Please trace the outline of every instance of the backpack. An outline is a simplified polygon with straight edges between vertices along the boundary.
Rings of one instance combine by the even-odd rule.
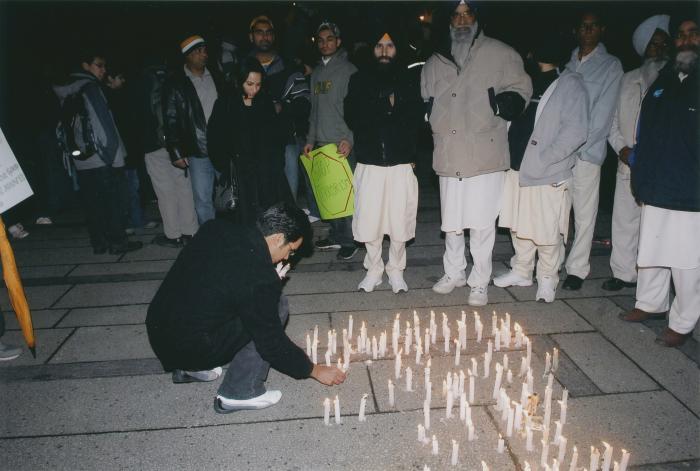
[[[56,127],[56,134],[57,140],[62,151],[74,159],[79,160],[86,160],[94,155],[97,149],[97,142],[85,103],[85,98],[83,92],[88,83],[82,86],[75,92],[65,97],[60,110],[59,120]]]

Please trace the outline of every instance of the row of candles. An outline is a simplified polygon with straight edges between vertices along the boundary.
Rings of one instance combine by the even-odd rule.
[[[499,321],[494,311],[491,331],[494,341],[488,341],[483,363],[483,377],[488,379],[493,352],[510,347],[511,341],[516,349],[526,348],[526,355],[521,358],[519,377],[527,376],[522,385],[520,401],[511,401],[502,385],[503,372],[507,370],[506,381],[512,383],[514,374],[508,367],[509,363],[507,353],[495,367],[496,372],[492,396],[496,403],[496,410],[501,412],[501,418],[506,424],[506,437],[512,437],[514,431],[525,437],[527,452],[533,452],[533,432],[538,426],[542,432],[540,464],[542,470],[561,471],[567,449],[567,440],[562,433],[566,420],[568,390],[564,390],[560,402],[560,415],[555,427],[553,442],[549,443],[553,381],[553,372],[557,371],[559,364],[559,353],[557,349],[546,353],[543,377],[548,378],[545,390],[544,415],[541,426],[532,423],[538,408],[539,399],[533,388],[534,379],[531,367],[531,343],[518,324],[514,324],[514,336],[512,335],[510,314]],[[435,312],[431,311],[429,327],[425,329],[425,344],[420,337],[420,320],[414,310],[412,327],[408,321],[402,337],[400,330],[400,313],[394,320],[392,331],[392,348],[394,352],[394,376],[397,381],[404,370],[406,391],[412,391],[413,372],[410,366],[402,370],[402,354],[409,354],[415,340],[416,364],[421,364],[424,344],[427,351],[437,340],[437,325],[435,321]],[[468,442],[477,439],[469,405],[474,403],[475,379],[478,375],[478,361],[472,356],[468,376],[468,391],[465,387],[466,377],[463,371],[453,374],[449,371],[443,383],[443,395],[446,399],[445,419],[451,418],[455,397],[459,397],[459,417],[465,424]],[[429,439],[432,386],[430,379],[431,360],[428,356],[424,371],[425,377],[424,424],[418,424],[418,440],[424,444],[431,443],[432,454],[437,456],[439,447],[435,434]],[[467,344],[466,315],[462,310],[462,319],[457,321],[458,337],[452,340],[447,316],[443,313],[442,329],[445,353],[450,353],[450,344],[455,343],[455,366],[459,366],[461,354]],[[357,339],[357,353],[371,353],[373,359],[384,358],[386,354],[386,331],[381,333],[379,341],[374,336],[369,340],[364,321]],[[629,463],[630,453],[623,449],[620,463],[612,461],[613,448],[603,441],[605,448],[602,455],[601,471],[621,471],[625,471]],[[353,319],[350,315],[347,329],[343,329],[344,362],[342,367],[348,370],[350,355],[354,352],[350,344],[353,328]],[[328,332],[328,343],[325,362],[330,366],[330,357],[337,352],[336,334],[334,330]],[[592,446],[590,457],[590,471],[598,470],[602,452]],[[313,359],[318,341],[318,326],[314,330],[314,341],[307,333],[307,351]],[[477,335],[477,343],[481,343],[483,328],[478,312],[474,312],[474,322]],[[459,441],[452,439],[451,464],[457,466],[459,453]],[[362,422],[366,421],[366,402],[368,394],[361,397],[358,420]],[[578,470],[578,450],[574,445],[568,471]],[[335,424],[341,424],[340,403],[337,395],[333,401]],[[330,425],[330,398],[325,398],[324,403],[324,424]],[[395,407],[394,383],[388,379],[389,406]],[[548,460],[550,446],[558,446],[558,452],[550,467]],[[505,441],[499,433],[497,452],[504,453]],[[524,470],[532,469],[526,461]],[[399,347],[399,340],[403,337],[403,347]],[[482,468],[488,470],[486,463],[482,461]]]

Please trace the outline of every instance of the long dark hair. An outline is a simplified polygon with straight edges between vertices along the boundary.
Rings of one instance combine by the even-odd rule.
[[[236,85],[238,89],[242,94],[243,90],[243,85],[251,72],[255,72],[259,73],[264,81],[265,73],[264,69],[257,59],[253,57],[248,57],[240,64],[236,72],[235,77]]]

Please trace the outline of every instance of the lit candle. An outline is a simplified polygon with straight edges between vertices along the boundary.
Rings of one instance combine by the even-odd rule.
[[[327,337],[327,348],[328,350],[332,350],[333,339],[332,330],[328,330]]]
[[[353,334],[353,316],[351,315],[349,315],[348,319],[348,323],[347,332],[348,338],[352,338]]]
[[[416,354],[415,361],[416,365],[420,364],[423,351],[423,349],[421,345],[417,345],[416,348]]]
[[[556,348],[553,349],[553,354],[552,371],[555,372],[558,370],[559,362],[559,350]]]
[[[404,346],[405,352],[407,355],[411,353],[410,352],[413,336],[412,329],[409,322],[407,320],[406,325],[406,327],[404,341]]]
[[[526,336],[525,335],[524,340],[526,343],[526,350],[527,356],[526,354],[527,362],[527,366],[529,369],[531,365],[532,349],[532,345],[530,339]]]
[[[459,366],[460,362],[461,350],[461,345],[460,341],[455,339],[455,349],[456,347],[455,354],[455,366]]]
[[[512,407],[508,407],[508,413],[506,435],[507,437],[511,437],[513,432],[514,424],[514,410]]]
[[[522,329],[518,323],[517,322],[514,324],[515,336],[515,348],[519,349],[520,348],[522,347]]]
[[[545,410],[543,422],[543,426],[548,429],[550,425],[551,415],[551,402],[552,388],[548,386],[545,390],[545,404],[544,402]]]
[[[459,394],[463,393],[464,391],[465,375],[463,370],[460,370],[459,376],[458,393]]]
[[[343,370],[347,371],[349,369],[350,363],[350,352],[349,350],[344,353],[344,359]]]
[[[452,466],[456,466],[458,462],[458,454],[459,446],[456,440],[452,439],[452,447],[451,464]]]
[[[437,439],[435,435],[432,435],[432,455],[438,455],[438,443]]]
[[[371,351],[371,342],[369,338],[365,338],[365,353],[367,353],[369,355]]]
[[[436,343],[437,325],[435,321],[435,315],[434,311],[431,310],[430,324],[431,344],[435,344]]]
[[[529,453],[533,451],[533,433],[531,428],[529,424],[526,424],[526,449]]]
[[[501,349],[501,334],[500,330],[496,330],[494,338],[494,347],[495,351],[500,351]]]
[[[317,345],[316,343],[312,343],[311,349],[312,351],[312,363],[317,364],[318,362],[317,349]]]
[[[521,430],[523,408],[521,403],[513,401],[514,406],[515,404],[515,409],[514,428],[517,432]]]
[[[531,368],[528,368],[527,374],[526,377],[528,390],[529,394],[535,393],[534,392],[534,379],[533,377]]]
[[[426,385],[429,381],[430,383],[431,365],[431,359],[429,358],[426,363],[426,367],[424,369],[425,383]]]
[[[357,344],[357,352],[359,353],[363,353],[364,351],[364,343],[362,339],[361,335],[358,335],[356,340]]]
[[[627,468],[629,463],[630,458],[630,454],[627,450],[623,449],[622,450],[622,456],[620,464],[620,471],[626,471]]]
[[[342,362],[340,358],[338,358],[337,363],[337,368],[341,370],[345,370],[344,369]]]
[[[425,428],[422,424],[418,424],[417,426],[418,436],[418,441],[422,443],[424,442],[425,438]]]
[[[527,369],[527,362],[525,357],[521,357],[520,371],[519,372],[518,376],[521,377],[526,373]]]
[[[555,445],[559,443],[559,440],[561,436],[562,430],[562,425],[560,421],[555,421],[555,433],[554,437],[553,442]]]
[[[413,324],[414,322],[413,328],[415,339],[417,343],[420,336],[420,320],[418,316],[416,311],[414,309],[413,314]]]
[[[490,369],[490,358],[488,354],[484,352],[484,363],[483,367],[484,371],[484,378],[488,378],[489,377]]]
[[[411,367],[407,367],[406,370],[406,390],[409,391],[409,392],[413,390],[412,387],[412,371]]]
[[[605,450],[603,454],[603,458],[602,471],[610,471],[611,462],[612,462],[613,447],[608,444],[609,443],[603,442],[604,446],[605,446]]]
[[[557,459],[559,463],[563,463],[566,451],[567,441],[566,437],[562,436],[560,436],[558,446],[559,446],[558,453],[558,457]]]
[[[371,346],[372,352],[372,356],[373,360],[377,360],[379,351],[378,348],[378,344],[376,336],[372,336]]]
[[[430,329],[428,328],[425,329],[424,341],[425,351],[426,353],[429,352],[430,344]]]
[[[432,393],[432,383],[429,381],[428,381],[425,386],[425,396],[428,403],[432,402],[431,401]]]
[[[337,332],[334,328],[332,331],[332,351],[333,355],[337,354]]]
[[[521,394],[520,403],[522,408],[526,410],[527,404],[527,399],[529,395],[528,389],[526,383],[522,383]]]
[[[365,411],[366,407],[366,400],[368,395],[364,394],[361,399],[358,419],[361,423],[362,422],[366,421]]]
[[[343,329],[342,333],[343,339],[343,347],[346,348],[347,348],[348,342],[348,334],[347,329]]]
[[[326,397],[323,403],[324,407],[324,423],[326,426],[330,425],[330,399]]]
[[[311,358],[312,354],[311,349],[311,338],[309,333],[307,331],[306,338],[306,352],[308,357]]]
[[[490,339],[487,343],[487,351],[486,353],[489,358],[489,361],[492,357],[493,351],[493,343]]]
[[[390,407],[394,407],[395,403],[394,390],[394,385],[391,380],[388,380],[388,385],[389,403]]]
[[[402,361],[401,354],[402,356],[402,349],[399,349],[396,355],[395,360],[395,379],[399,379],[401,375]]]
[[[398,339],[400,335],[400,314],[397,314],[393,324],[392,335],[392,349],[395,355],[398,351]]]
[[[367,331],[366,326],[364,321],[362,321],[361,326],[360,335],[362,344],[365,345],[366,345],[367,335]]]
[[[544,440],[541,440],[542,448],[540,463],[541,467],[543,467],[543,468],[547,465],[548,459],[548,452],[549,447],[548,443]]]
[[[314,346],[318,345],[318,335],[319,329],[318,325],[315,325],[314,327],[313,334],[313,338],[312,345]]]
[[[618,462],[616,461],[614,461],[613,464],[613,471],[618,471],[620,470],[620,466]]]
[[[544,377],[548,375],[551,369],[551,356],[549,352],[546,352],[545,359],[545,364],[543,376]]]
[[[494,336],[497,330],[497,316],[495,312],[496,311],[493,311],[492,318],[492,325],[491,332]]]
[[[458,323],[459,343],[461,351],[466,349],[467,335],[466,328],[466,324],[462,321]]]
[[[340,408],[339,399],[337,395],[335,396],[334,402],[335,422],[336,424],[340,424],[341,422]]]
[[[460,395],[460,419],[461,421],[465,421],[467,403],[466,405],[467,399],[466,394],[467,393],[463,392]]]
[[[482,460],[481,462],[482,466],[482,471],[490,471],[490,470],[487,464]]]
[[[511,384],[512,384],[513,380],[513,375],[512,370],[508,369],[506,377],[508,383]]]
[[[452,416],[453,398],[452,391],[450,388],[447,392],[446,403],[446,413],[445,417],[447,418],[451,418]]]
[[[500,434],[499,435],[498,443],[497,447],[497,451],[499,454],[503,454],[504,452],[504,440]]]
[[[472,442],[475,438],[475,429],[473,425],[473,423],[469,422],[467,423],[468,435],[468,441]]]
[[[576,446],[574,446],[573,449],[571,460],[570,464],[569,471],[577,471],[578,452]]]
[[[449,327],[446,327],[444,331],[444,352],[449,354],[450,350],[450,343],[451,335]]]
[[[524,463],[524,471],[532,471],[532,469],[530,465],[526,460]]]
[[[467,402],[465,405],[465,423],[471,423],[472,421],[471,407],[470,406]]]
[[[477,320],[476,333],[477,331],[477,343],[481,343],[483,334],[483,325],[481,321],[479,320]]]
[[[501,386],[503,368],[501,364],[497,362],[496,367],[496,375],[492,396],[493,399],[497,399]]]
[[[474,404],[475,394],[475,377],[474,375],[470,373],[469,378],[469,402],[470,404]]]
[[[383,358],[386,356],[387,342],[387,336],[386,331],[384,331],[380,334],[379,347],[379,356]]]
[[[424,426],[426,430],[430,430],[430,402],[427,400],[425,400],[423,405],[424,419]]]
[[[593,471],[597,471],[600,457],[600,453],[598,449],[592,446],[591,445],[590,462],[589,469]]]
[[[325,354],[325,358],[326,366],[329,367],[331,366],[331,351],[329,350],[327,350]]]
[[[558,402],[560,406],[560,419],[559,421],[563,424],[567,423],[566,422],[567,406],[566,402],[562,400],[563,401],[558,401]]]

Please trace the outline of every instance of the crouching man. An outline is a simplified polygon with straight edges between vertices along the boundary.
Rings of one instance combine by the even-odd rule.
[[[150,344],[165,370],[171,372],[174,383],[215,380],[222,374],[221,366],[230,363],[214,402],[215,412],[226,413],[246,409],[262,409],[276,404],[281,398],[281,391],[266,390],[264,383],[270,366],[296,379],[311,377],[326,385],[342,384],[346,375],[338,368],[314,365],[303,351],[288,338],[284,330],[288,315],[287,299],[282,295],[281,272],[275,271],[275,265],[286,260],[297,251],[310,231],[307,215],[297,208],[281,203],[271,207],[260,216],[255,226],[239,226],[223,220],[212,220],[203,225],[195,237],[182,251],[149,306],[146,322]]]

